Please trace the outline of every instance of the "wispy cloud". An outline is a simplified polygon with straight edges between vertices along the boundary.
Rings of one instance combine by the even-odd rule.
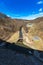
[[[39,12],[42,12],[42,8],[41,9],[40,7]]]
[[[6,15],[9,17],[10,17],[10,15]]]
[[[43,1],[38,1],[37,4],[43,4]]]
[[[14,18],[21,19],[32,20],[39,17],[43,17],[43,12],[41,12],[41,13],[29,15],[27,16],[18,17],[14,17]]]

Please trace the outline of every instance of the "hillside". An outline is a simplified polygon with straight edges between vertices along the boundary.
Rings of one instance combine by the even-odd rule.
[[[23,36],[23,44],[27,46],[28,47],[39,50],[43,51],[43,17],[39,17],[41,18],[37,18],[37,19],[26,22],[25,23],[25,28],[24,26],[22,32]],[[20,44],[19,43],[19,45],[20,45]]]
[[[4,14],[0,13],[0,39],[7,40],[16,32],[19,30],[22,25],[26,25],[25,24],[23,20],[16,19],[12,19]]]
[[[16,19],[12,19],[4,14],[2,13],[0,13],[0,37],[1,39],[5,39],[6,37],[9,38],[13,33],[17,32],[20,28],[22,25],[24,27],[25,31],[29,29],[29,33],[30,31],[32,35],[39,35],[43,40],[43,17],[38,18],[34,20],[31,20],[27,21],[29,20]],[[29,23],[34,24],[33,27],[30,28],[25,26],[28,24],[29,24]]]
[[[36,19],[35,18],[33,26],[31,27],[29,31],[32,35],[32,36],[36,36],[34,35],[41,37],[43,40],[43,17],[41,17]]]

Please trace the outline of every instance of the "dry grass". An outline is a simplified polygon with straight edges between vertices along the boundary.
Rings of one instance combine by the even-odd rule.
[[[30,40],[32,40],[33,41],[33,47],[35,47],[36,49],[41,50],[43,51],[43,24],[41,24],[42,22],[41,23],[35,23],[33,27],[29,29],[29,31],[28,34],[30,35],[28,36]],[[38,36],[40,38],[38,41],[33,40],[33,38],[34,36]],[[40,25],[39,25],[40,24]]]
[[[17,32],[15,32],[7,41],[11,43],[17,42],[19,38],[19,31]]]

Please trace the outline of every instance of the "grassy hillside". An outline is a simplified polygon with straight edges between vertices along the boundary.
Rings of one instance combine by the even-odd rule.
[[[34,35],[41,37],[43,40],[43,18],[39,18],[34,20],[34,24],[33,27],[30,28],[29,31],[30,32],[32,36],[36,36]]]
[[[12,35],[13,37],[16,37],[16,35],[13,34],[17,33],[20,29],[21,26],[23,26],[26,32],[28,32],[28,35],[30,33],[32,36],[35,36],[36,35],[37,36],[39,36],[43,40],[43,17],[40,17],[34,20],[22,20],[22,19],[13,19],[9,17],[4,14],[0,13],[0,39],[3,39],[3,40],[9,40],[10,38],[12,38]],[[28,27],[26,25],[30,23],[34,25],[32,27]],[[14,41],[14,38],[13,41]],[[13,35],[14,35],[14,36]]]
[[[18,31],[19,31],[20,27],[25,25],[24,20],[14,19],[10,19],[12,18],[8,17],[4,14],[0,13],[0,39],[7,40],[15,33]]]

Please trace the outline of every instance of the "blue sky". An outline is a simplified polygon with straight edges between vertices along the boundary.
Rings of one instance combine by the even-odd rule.
[[[12,18],[25,19],[29,20],[34,19],[38,17],[39,17],[43,16],[43,0],[0,0],[0,12],[1,12],[7,15],[8,16],[12,17]]]

